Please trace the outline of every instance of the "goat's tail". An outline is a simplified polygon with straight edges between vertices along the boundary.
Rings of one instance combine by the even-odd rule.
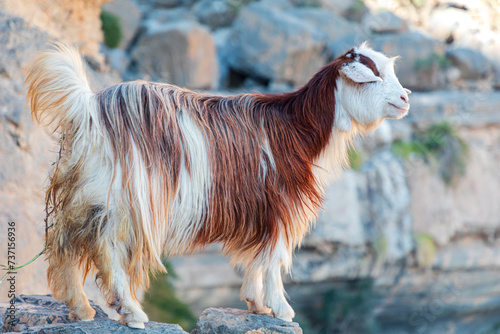
[[[51,173],[49,186],[46,195],[47,204],[51,206],[53,223],[46,236],[46,249],[49,266],[47,273],[49,283],[57,299],[69,294],[70,289],[62,283],[63,278],[60,273],[60,267],[69,263],[74,264],[82,253],[84,260],[88,259],[88,250],[83,247],[86,242],[88,247],[91,240],[88,230],[94,225],[80,223],[81,218],[90,215],[85,221],[95,222],[100,227],[97,217],[103,217],[102,209],[95,207],[90,203],[79,201],[78,197],[82,190],[82,169],[86,164],[86,158],[94,147],[98,146],[99,119],[96,98],[88,83],[81,57],[77,50],[64,44],[55,44],[53,49],[38,53],[28,69],[25,82],[28,101],[33,119],[40,123],[53,125],[52,129],[60,131],[66,138],[61,143],[61,151],[59,159]],[[75,273],[71,272],[65,280],[76,280]],[[82,205],[72,206],[74,202]]]
[[[28,68],[25,83],[28,89],[27,96],[33,118],[39,123],[56,124],[54,131],[61,127],[62,133],[67,131],[78,137],[78,131],[88,132],[92,118],[97,117],[97,105],[92,91],[88,83],[81,57],[78,51],[72,47],[58,43],[54,43],[54,49],[40,52]]]

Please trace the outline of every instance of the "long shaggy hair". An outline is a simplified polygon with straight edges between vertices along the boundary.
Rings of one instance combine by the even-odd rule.
[[[94,314],[83,291],[78,268],[82,266],[85,277],[94,265],[97,277],[110,305],[115,307],[129,326],[142,328],[147,318],[137,301],[136,290],[141,285],[147,287],[149,271],[164,270],[161,260],[162,252],[169,255],[189,252],[214,242],[221,243],[234,264],[243,266],[247,270],[241,294],[253,312],[273,314],[282,319],[291,320],[293,312],[283,296],[281,269],[289,270],[292,252],[311,225],[322,199],[324,186],[334,171],[340,171],[346,164],[346,147],[353,136],[377,125],[385,117],[375,117],[370,121],[345,116],[345,108],[336,104],[338,85],[349,77],[347,65],[359,62],[374,76],[380,79],[379,66],[361,51],[379,55],[365,45],[351,50],[321,70],[300,90],[283,94],[248,94],[226,97],[198,93],[171,85],[141,81],[118,84],[95,93],[90,89],[79,53],[70,47],[58,44],[56,49],[40,53],[27,73],[28,97],[33,117],[39,122],[52,123],[64,134],[63,154],[51,176],[46,198],[54,208],[54,224],[47,236],[48,280],[54,295],[68,304],[74,319],[91,320]],[[335,126],[337,116],[346,118],[350,129]],[[349,82],[344,90],[359,90],[360,83]]]

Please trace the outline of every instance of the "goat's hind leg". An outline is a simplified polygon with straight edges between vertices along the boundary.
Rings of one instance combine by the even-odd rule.
[[[144,323],[149,321],[147,316],[144,312],[138,300],[132,295],[129,283],[129,277],[124,268],[125,264],[128,263],[127,258],[127,254],[124,244],[113,245],[113,243],[109,243],[108,249],[109,253],[102,254],[94,261],[99,271],[97,277],[99,281],[101,289],[108,298],[108,305],[116,310],[121,316],[121,321],[129,327],[142,329],[145,328]]]
[[[63,256],[59,256],[49,253],[49,266],[47,272],[49,285],[55,298],[64,302],[70,311],[69,318],[73,320],[92,321],[96,312],[91,306],[84,292],[81,275],[76,257],[67,254]]]

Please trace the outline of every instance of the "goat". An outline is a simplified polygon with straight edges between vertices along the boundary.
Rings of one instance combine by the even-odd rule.
[[[60,44],[38,55],[27,71],[28,100],[33,118],[39,123],[54,124],[65,136],[64,151],[52,173],[46,197],[54,208],[54,223],[46,238],[48,265],[47,278],[54,296],[66,303],[73,319],[92,320],[95,313],[83,290],[79,269],[83,269],[83,282],[91,269],[97,269],[96,278],[109,303],[122,317],[122,322],[133,328],[143,328],[148,319],[135,294],[139,287],[148,287],[148,272],[165,270],[161,260],[162,253],[172,255],[190,252],[212,243],[220,243],[225,254],[231,257],[231,263],[246,268],[241,294],[251,311],[289,321],[294,317],[294,311],[286,301],[281,275],[290,271],[293,250],[313,223],[324,194],[324,188],[346,164],[346,150],[355,136],[375,128],[386,118],[400,119],[409,111],[408,91],[401,86],[394,72],[394,60],[372,49],[365,43],[350,50],[320,70],[300,90],[281,94],[247,94],[225,97],[199,93],[168,84],[137,81],[113,85],[95,94],[89,86],[80,54],[71,47]]]

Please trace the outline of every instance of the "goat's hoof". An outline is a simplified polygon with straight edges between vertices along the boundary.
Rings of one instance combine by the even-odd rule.
[[[272,314],[272,310],[268,307],[262,305],[258,305],[258,303],[248,299],[246,299],[247,304],[249,311],[251,311],[253,313],[263,315],[270,315]]]
[[[131,321],[127,323],[127,326],[131,328],[138,329],[145,329],[145,325],[144,322],[140,321]]]
[[[291,322],[293,321],[292,318],[288,317],[281,317],[275,316],[276,318],[284,321]]]
[[[74,321],[91,321],[93,320],[96,313],[96,312],[93,308],[89,306],[88,308],[84,308],[83,310],[79,310],[71,311],[68,316],[69,320]]]

